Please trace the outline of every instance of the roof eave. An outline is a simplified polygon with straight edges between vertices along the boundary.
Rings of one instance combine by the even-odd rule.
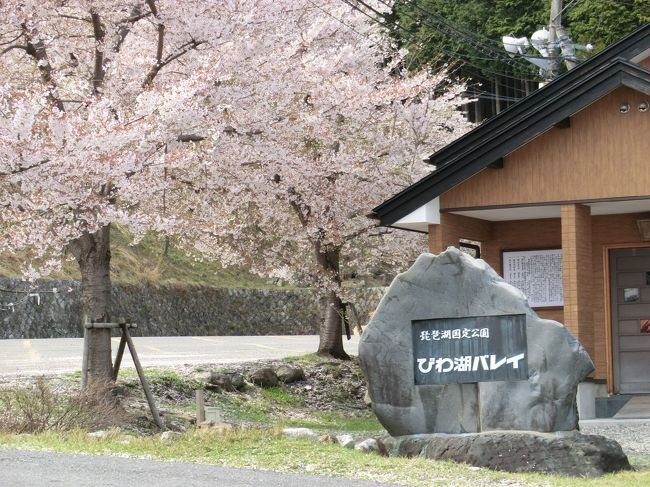
[[[587,106],[620,86],[626,86],[650,95],[650,71],[644,69],[623,59],[619,59],[600,70],[596,70],[586,77],[574,79],[573,84],[536,104],[529,104],[527,113],[504,124],[497,130],[487,131],[479,143],[475,143],[446,164],[438,166],[437,170],[375,208],[373,212],[378,215],[382,225],[390,226],[404,216],[483,169],[496,160],[515,150],[561,121]]]

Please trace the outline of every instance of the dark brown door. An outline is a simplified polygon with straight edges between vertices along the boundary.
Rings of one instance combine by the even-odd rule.
[[[609,251],[612,324],[612,337],[614,381],[615,393],[650,393],[650,248],[632,248],[630,249],[614,249]]]

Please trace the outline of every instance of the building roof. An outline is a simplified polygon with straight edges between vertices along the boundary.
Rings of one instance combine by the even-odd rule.
[[[508,108],[429,157],[429,162],[437,167],[435,171],[375,208],[372,212],[379,218],[382,225],[389,226],[421,207],[458,184],[466,180],[549,129],[564,122],[572,115],[620,86],[625,86],[650,95],[650,72],[636,63],[650,56],[650,22],[627,36]]]

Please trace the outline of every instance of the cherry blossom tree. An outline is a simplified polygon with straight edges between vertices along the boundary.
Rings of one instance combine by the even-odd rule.
[[[213,122],[222,112],[207,113],[201,93],[221,77],[232,78],[233,64],[247,50],[244,40],[248,23],[253,21],[255,1],[218,2],[154,0],[138,1],[32,0],[1,2],[0,11],[3,23],[0,29],[0,200],[3,234],[0,240],[0,252],[26,249],[39,265],[26,270],[31,279],[57,265],[62,254],[73,255],[81,270],[84,322],[110,322],[110,222],[120,221],[138,230],[147,229],[162,230],[165,226],[165,180],[175,165],[191,164],[197,153],[193,147],[216,129],[205,126],[208,114]],[[90,380],[111,378],[110,330],[91,330]]]
[[[407,75],[401,70],[400,58],[377,27],[347,3],[318,0],[227,0],[222,2],[155,0],[33,0],[4,2],[0,7],[4,22],[0,29],[0,188],[1,224],[0,251],[28,250],[36,263],[27,273],[31,278],[56,266],[60,255],[72,255],[81,270],[85,322],[110,321],[110,222],[120,222],[137,231],[181,232],[186,246],[228,263],[243,264],[260,273],[319,288],[327,302],[319,352],[344,358],[341,338],[343,309],[342,264],[361,269],[368,262],[404,257],[406,244],[365,216],[373,206],[428,171],[419,159],[466,129],[457,108],[460,88],[446,85],[444,75]],[[89,378],[103,380],[111,376],[110,332],[92,329]]]
[[[287,10],[280,28],[259,26],[268,33],[264,40],[282,48],[265,63],[259,63],[255,76],[237,79],[241,86],[251,82],[250,96],[230,113],[229,128],[221,135],[214,163],[205,165],[205,182],[192,205],[191,227],[182,229],[187,245],[232,264],[246,265],[255,272],[319,290],[324,304],[318,353],[346,359],[342,338],[350,292],[342,285],[345,268],[362,272],[378,262],[404,265],[423,244],[381,228],[368,215],[372,208],[432,170],[421,159],[466,131],[469,126],[457,108],[467,101],[461,96],[462,86],[449,85],[444,73],[408,75],[401,67],[402,53],[396,52],[378,27],[344,2],[291,2],[296,8]],[[276,36],[285,43],[275,43]]]

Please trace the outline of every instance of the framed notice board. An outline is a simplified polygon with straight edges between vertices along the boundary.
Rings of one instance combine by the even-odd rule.
[[[530,306],[534,308],[549,307],[563,307],[562,254],[562,249],[549,249],[545,250],[503,251],[503,276],[506,281],[519,289],[526,295]]]

